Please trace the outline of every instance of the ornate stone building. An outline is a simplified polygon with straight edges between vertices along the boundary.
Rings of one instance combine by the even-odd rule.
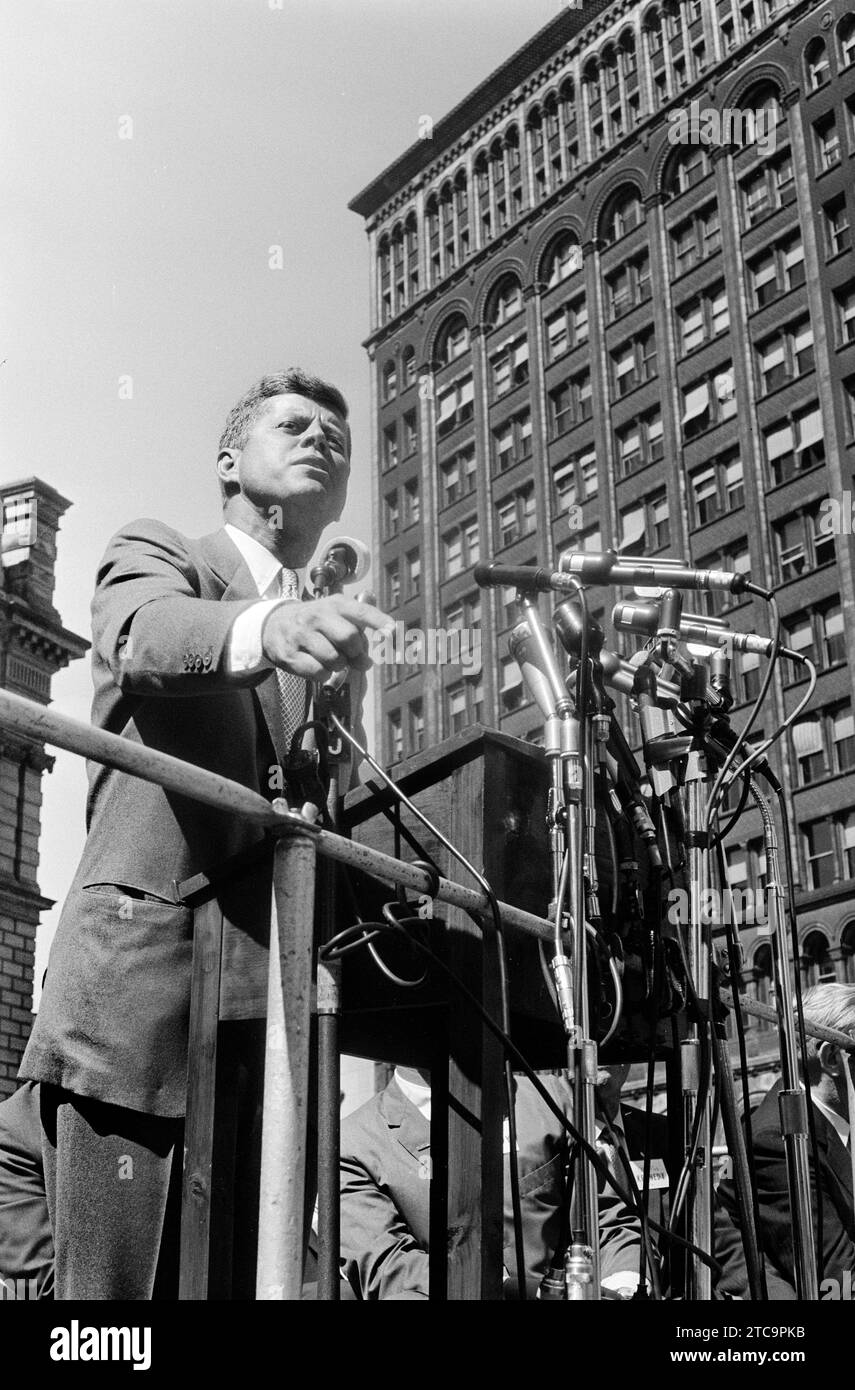
[[[0,687],[48,705],[52,675],[71,660],[83,656],[90,644],[64,628],[53,602],[56,537],[60,519],[70,503],[37,477],[0,485],[2,516],[2,567],[0,571]],[[15,1075],[31,1027],[35,936],[41,912],[53,904],[40,893],[38,880],[42,774],[54,763],[40,742],[0,731],[0,1098],[15,1089]]]

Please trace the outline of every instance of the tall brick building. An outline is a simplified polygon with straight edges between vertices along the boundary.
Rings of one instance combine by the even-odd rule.
[[[788,644],[816,660],[821,675],[811,714],[775,757],[792,813],[803,979],[855,979],[855,769],[852,493],[855,446],[855,16],[845,0],[675,0],[640,4],[619,2],[558,15],[357,196],[350,206],[366,220],[371,267],[369,356],[374,390],[376,552],[382,556],[385,606],[411,626],[481,627],[482,670],[389,666],[379,702],[377,740],[389,764],[476,721],[538,741],[541,720],[506,649],[514,595],[476,589],[470,574],[479,557],[514,564],[555,561],[565,549],[620,547],[624,552],[678,556],[695,564],[741,570],[777,592]],[[765,869],[758,813],[743,815],[727,849],[732,884],[760,883]],[[758,728],[776,729],[805,691],[796,667],[781,662]],[[770,995],[769,942],[748,936],[746,969],[758,997]],[[758,599],[736,599],[725,612],[735,628],[768,632],[768,615]],[[740,661],[735,692],[743,714],[760,689],[760,659]],[[821,526],[825,499],[840,501],[843,524],[831,535]],[[594,589],[590,600],[608,615],[618,592]],[[734,134],[732,117],[753,113],[753,136]],[[608,645],[631,652],[640,643],[608,632]],[[762,1055],[770,1035],[758,1028],[753,1042]],[[713,140],[698,140],[702,119]]]
[[[33,477],[0,486],[0,507],[2,511],[2,567],[0,571],[0,687],[48,705],[52,674],[89,650],[87,641],[64,629],[53,601],[57,529],[69,502],[43,481]],[[42,774],[54,765],[41,743],[0,731],[0,1097],[10,1093],[31,1025],[35,936],[41,912],[53,905],[39,893],[38,876]]]

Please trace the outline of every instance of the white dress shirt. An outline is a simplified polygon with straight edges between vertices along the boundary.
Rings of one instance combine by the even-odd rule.
[[[270,550],[254,538],[228,522],[224,529],[238,549],[256,585],[260,601],[242,612],[235,621],[229,638],[228,661],[229,670],[233,672],[254,671],[272,666],[263,655],[262,630],[266,619],[275,606],[294,600],[284,599],[279,595],[279,576],[283,567]],[[303,589],[305,569],[295,570],[299,592]]]

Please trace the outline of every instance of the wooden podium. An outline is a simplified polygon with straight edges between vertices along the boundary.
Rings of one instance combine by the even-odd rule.
[[[342,985],[342,1050],[357,1055],[432,1069],[431,1147],[432,1167],[431,1292],[452,1300],[501,1298],[503,1230],[502,1159],[503,1049],[467,1001],[438,974],[417,990],[393,986],[363,951],[348,957]],[[500,900],[545,917],[550,894],[551,874],[545,819],[549,778],[543,752],[525,743],[477,726],[408,761],[394,779],[410,799],[484,875]],[[344,800],[343,834],[395,857],[430,858],[444,876],[476,886],[464,869],[405,808],[398,819],[395,798],[381,783],[369,781]],[[506,928],[513,1039],[538,1068],[562,1067],[566,1053],[555,1007],[550,1001],[535,939]],[[465,912],[437,903],[433,942],[447,964],[496,1020],[500,1019],[497,944],[491,918],[478,925]],[[363,917],[379,916],[379,904],[394,897],[391,889],[365,881],[355,885]],[[396,973],[417,977],[423,964],[414,952],[410,960],[395,956]]]

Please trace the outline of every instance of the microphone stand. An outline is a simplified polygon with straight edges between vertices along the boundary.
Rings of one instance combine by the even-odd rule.
[[[790,1005],[795,988],[783,907],[784,898],[776,829],[768,800],[759,790],[753,777],[749,774],[750,794],[762,817],[768,881],[767,894],[783,1087],[779,1095],[779,1103],[793,1225],[794,1263],[798,1298],[817,1302],[819,1293],[808,1154],[808,1121],[806,1092],[799,1076],[795,1023]]]
[[[587,720],[583,747],[582,720],[558,677],[552,718],[547,720],[546,749],[550,763],[551,781],[547,818],[553,859],[555,954],[551,964],[561,1016],[567,1037],[567,1071],[573,1090],[573,1124],[585,1142],[593,1148],[596,1137],[595,1118],[596,1044],[591,1040],[587,980],[586,911],[591,886],[596,893],[596,871],[592,868],[594,843],[591,726]],[[597,1177],[587,1151],[580,1148],[575,1156],[571,1212],[571,1243],[564,1257],[564,1299],[571,1301],[600,1301],[600,1264]],[[544,669],[555,669],[555,660],[531,592],[520,591],[519,599],[532,640],[542,657]],[[565,955],[565,939],[570,932],[570,956]],[[590,817],[590,832],[586,839],[585,815]]]

